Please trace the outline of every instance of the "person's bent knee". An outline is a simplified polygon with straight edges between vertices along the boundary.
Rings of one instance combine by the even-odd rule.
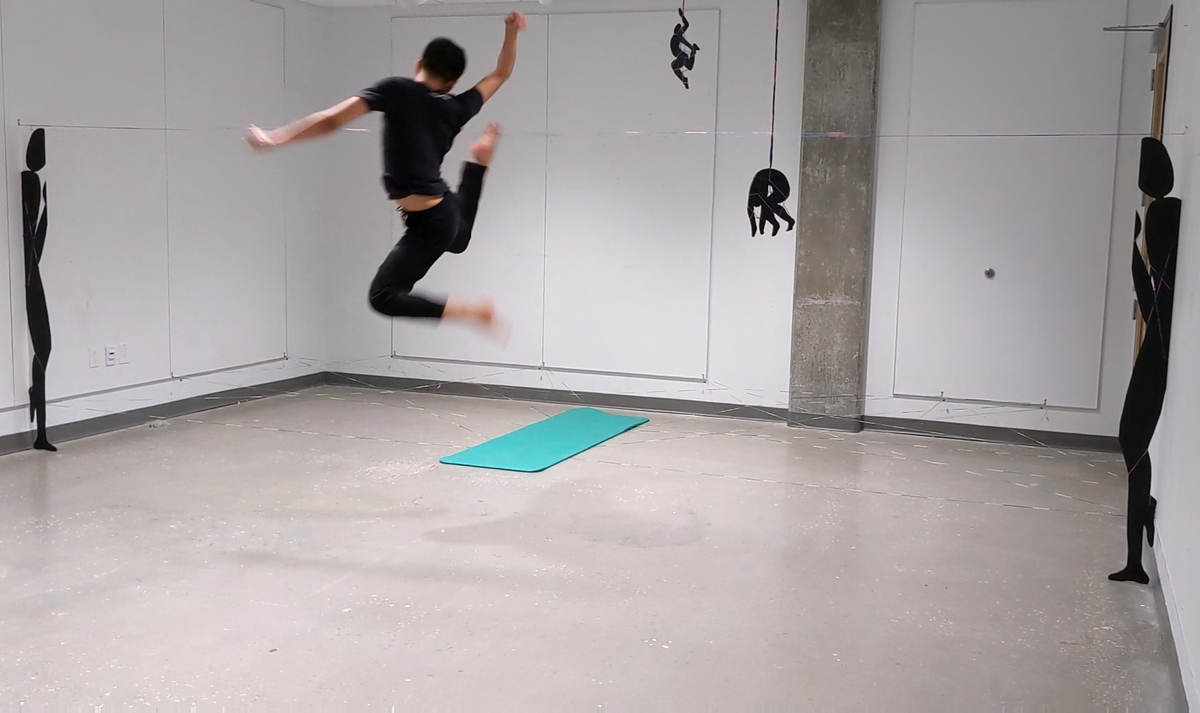
[[[372,290],[369,295],[369,305],[374,311],[385,316],[389,316],[387,310],[387,293],[382,290]]]

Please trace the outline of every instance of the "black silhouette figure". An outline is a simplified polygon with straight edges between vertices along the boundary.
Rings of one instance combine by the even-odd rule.
[[[682,23],[675,26],[674,33],[671,39],[670,46],[671,53],[675,58],[671,66],[676,75],[686,88],[690,89],[689,79],[684,73],[685,69],[689,71],[693,70],[699,46],[691,43],[684,36],[690,26],[682,7],[679,11]]]
[[[748,210],[753,236],[759,233],[765,234],[768,221],[773,227],[772,236],[776,236],[781,228],[776,216],[788,223],[788,232],[794,230],[795,222],[782,203],[790,197],[790,185],[785,175],[777,170],[769,168],[757,173],[751,184],[748,202]],[[756,209],[760,211],[756,224]]]
[[[1136,242],[1143,225],[1140,217],[1136,220],[1132,268],[1138,305],[1145,324],[1145,334],[1130,379],[1119,429],[1119,439],[1129,477],[1127,513],[1127,564],[1124,569],[1109,576],[1110,580],[1150,583],[1142,563],[1143,531],[1150,546],[1154,547],[1156,501],[1151,495],[1151,459],[1148,450],[1163,408],[1167,383],[1176,260],[1180,228],[1181,200],[1165,197],[1174,187],[1173,163],[1163,144],[1154,138],[1143,139],[1139,186],[1143,193],[1154,199],[1146,210],[1144,228],[1149,271]]]
[[[45,138],[44,129],[37,129],[32,134],[27,149],[27,170],[21,173],[24,252],[27,321],[34,353],[32,368],[32,385],[29,391],[31,421],[37,420],[37,432],[34,449],[50,451],[58,450],[48,440],[46,432],[46,395],[45,384],[46,370],[52,347],[50,323],[44,287],[40,273],[39,265],[45,244],[48,224],[47,205],[47,190],[37,173],[46,165]]]

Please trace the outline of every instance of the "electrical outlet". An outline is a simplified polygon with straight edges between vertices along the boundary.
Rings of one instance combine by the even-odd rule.
[[[100,348],[96,347],[92,347],[88,349],[89,363],[89,368],[99,368],[101,364]]]
[[[117,347],[111,345],[106,347],[105,358],[106,366],[111,367],[117,365]]]
[[[118,349],[118,362],[123,365],[130,363],[130,352],[128,343],[120,343]]]

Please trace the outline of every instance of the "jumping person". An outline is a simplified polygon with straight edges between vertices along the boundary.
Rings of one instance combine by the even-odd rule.
[[[464,320],[492,330],[500,327],[491,299],[470,301],[454,298],[443,301],[412,293],[414,287],[445,252],[462,253],[468,246],[487,168],[499,136],[499,127],[491,124],[473,147],[473,162],[465,162],[458,194],[451,192],[441,175],[441,165],[459,132],[510,77],[516,64],[517,34],[527,28],[525,15],[513,12],[505,20],[505,39],[495,69],[470,90],[454,96],[450,92],[467,67],[465,51],[449,39],[439,38],[429,43],[415,68],[415,78],[389,77],[335,106],[270,132],[251,125],[246,139],[252,148],[261,150],[328,135],[372,111],[384,113],[383,145],[384,187],[403,215],[407,231],[379,268],[369,290],[369,303],[376,312],[393,317]]]

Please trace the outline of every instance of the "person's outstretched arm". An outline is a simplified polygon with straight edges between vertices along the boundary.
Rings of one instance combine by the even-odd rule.
[[[484,102],[488,101],[496,92],[512,75],[515,65],[517,53],[517,35],[527,27],[527,19],[522,13],[514,12],[505,19],[505,40],[498,59],[496,69],[479,82],[475,88],[480,94]]]
[[[371,111],[367,102],[360,97],[352,97],[333,107],[310,115],[289,125],[272,130],[265,130],[255,126],[250,126],[246,139],[251,147],[258,150],[277,147],[296,141],[315,139],[335,132]]]

